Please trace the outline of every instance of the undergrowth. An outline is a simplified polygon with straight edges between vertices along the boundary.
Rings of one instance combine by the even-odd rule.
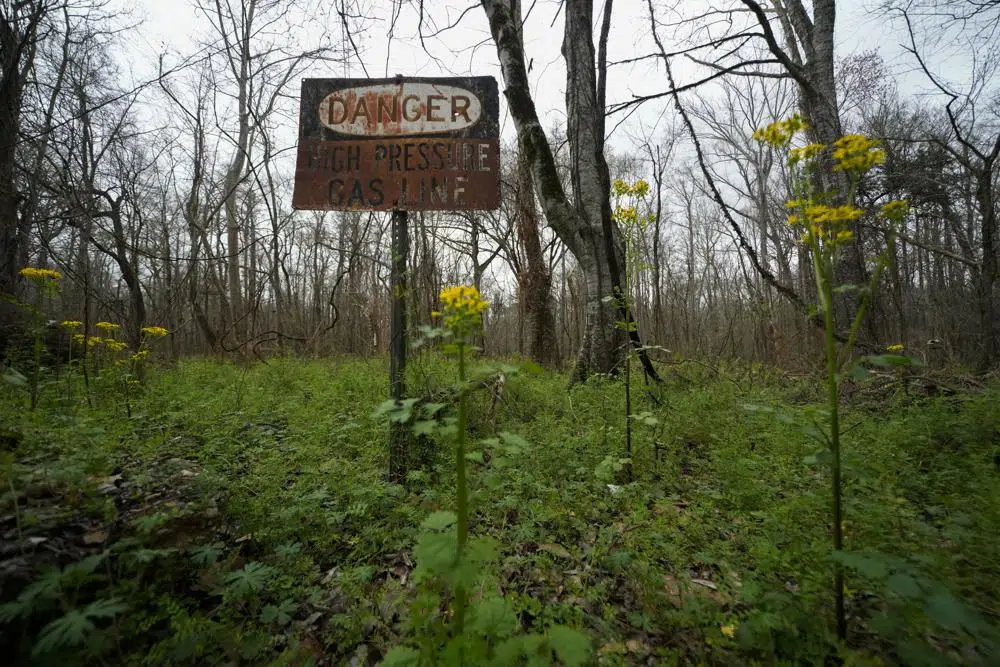
[[[566,376],[527,368],[506,376],[500,388],[469,390],[469,428],[474,447],[469,466],[470,534],[489,540],[495,553],[469,595],[470,625],[486,637],[571,629],[589,638],[587,665],[707,664],[821,664],[835,658],[850,664],[996,664],[1000,589],[1000,388],[924,398],[902,391],[846,401],[843,418],[844,553],[849,645],[840,645],[833,630],[828,473],[802,429],[744,405],[807,408],[817,397],[811,379],[795,380],[773,369],[681,364],[656,401],[635,388],[632,461],[623,461],[622,391],[599,378],[566,391]],[[407,487],[386,483],[386,423],[373,415],[385,392],[385,360],[277,361],[249,368],[209,361],[187,361],[169,369],[149,368],[143,385],[128,396],[95,380],[93,406],[67,398],[63,380],[42,383],[34,412],[26,388],[4,384],[0,391],[1,482],[0,648],[15,664],[374,665],[396,646],[418,644],[451,610],[416,582],[414,550],[427,517],[456,508],[453,451],[426,438],[415,443]],[[411,385],[432,396],[455,376],[454,362],[427,352],[412,365]],[[626,484],[621,471],[631,462],[635,481]]]

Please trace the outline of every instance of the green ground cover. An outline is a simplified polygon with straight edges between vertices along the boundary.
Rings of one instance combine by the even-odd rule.
[[[676,365],[656,401],[638,390],[633,483],[625,483],[622,382],[594,380],[567,392],[565,375],[524,369],[472,394],[471,537],[489,541],[491,553],[471,594],[472,631],[494,647],[513,636],[536,637],[536,653],[500,664],[660,665],[665,664],[996,664],[1000,659],[1000,386],[931,397],[890,384],[875,391],[863,382],[844,403],[846,553],[836,556],[847,567],[849,642],[839,647],[834,632],[828,474],[818,445],[803,434],[821,396],[814,380],[760,368],[710,367],[692,363]],[[386,422],[372,415],[386,395],[386,362],[379,360],[275,361],[249,368],[209,361],[186,361],[171,369],[150,369],[141,388],[96,376],[88,408],[79,376],[49,378],[34,412],[17,382],[0,386],[1,469],[0,648],[16,664],[375,665],[395,646],[431,657],[446,643],[449,617],[446,591],[420,575],[414,549],[428,515],[453,508],[455,477],[450,445],[425,438],[415,443],[408,486],[387,484]],[[455,371],[442,359],[423,356],[411,371],[416,393],[440,396]]]

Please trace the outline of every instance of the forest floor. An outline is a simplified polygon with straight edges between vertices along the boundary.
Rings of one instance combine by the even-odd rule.
[[[492,626],[472,629],[501,637],[568,626],[589,637],[588,646],[510,664],[574,663],[609,665],[1000,664],[1000,383],[981,383],[927,397],[926,387],[881,379],[852,384],[844,399],[845,514],[848,642],[837,643],[833,607],[829,472],[808,433],[821,401],[815,378],[793,377],[770,368],[674,364],[656,402],[636,379],[633,479],[625,479],[623,384],[599,379],[567,391],[566,376],[526,368],[473,393],[470,535],[492,539],[494,551],[470,596],[472,609],[488,594],[505,600]],[[454,509],[455,477],[451,445],[420,440],[406,487],[387,483],[386,420],[373,415],[387,388],[385,359],[318,361],[275,360],[252,368],[195,359],[149,373],[141,389],[93,377],[88,408],[79,376],[50,378],[33,413],[24,388],[0,383],[0,531],[0,651],[18,665],[375,665],[396,645],[433,654],[431,626],[449,623],[449,597],[428,594],[434,583],[414,575],[414,548],[429,514]],[[454,366],[425,356],[412,365],[411,387],[432,394],[447,386]]]

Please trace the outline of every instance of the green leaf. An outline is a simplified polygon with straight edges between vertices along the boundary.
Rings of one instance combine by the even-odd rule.
[[[422,534],[414,548],[414,558],[417,564],[417,568],[414,572],[414,579],[418,581],[426,577],[450,571],[455,567],[457,544],[457,537],[454,531],[449,531],[441,533],[431,532]]]
[[[925,611],[930,618],[943,627],[948,629],[957,630],[962,627],[966,611],[964,607],[954,596],[947,592],[942,591],[936,593],[927,600],[925,606]]]
[[[262,608],[260,617],[262,622],[267,623],[276,623],[280,626],[284,626],[291,621],[292,615],[298,606],[292,599],[285,599],[278,605],[269,604]]]
[[[480,451],[474,451],[472,452],[467,452],[465,455],[466,460],[472,462],[481,464],[485,464],[483,453]]]
[[[271,567],[258,562],[249,562],[244,568],[231,572],[225,577],[224,582],[228,593],[239,600],[263,590],[276,571]]]
[[[821,464],[826,465],[831,463],[832,457],[830,450],[826,448],[818,450],[813,454],[803,458],[803,462],[809,465],[814,465]]]
[[[28,382],[27,378],[22,374],[13,368],[7,366],[4,370],[2,377],[5,382],[11,386],[20,387],[27,386]]]
[[[413,423],[413,432],[419,436],[431,436],[437,429],[438,425],[436,421],[431,419],[432,420],[419,420]]]
[[[837,561],[849,568],[854,569],[862,575],[875,580],[883,580],[889,575],[889,565],[886,559],[876,554],[867,554],[855,552],[840,551],[833,553],[833,558]]]
[[[424,414],[429,418],[434,416],[447,407],[447,403],[429,402],[422,405],[421,408]]]
[[[128,605],[113,598],[105,599],[101,598],[93,602],[84,609],[84,614],[90,618],[111,618],[119,614],[128,609]]]
[[[507,601],[498,596],[493,596],[482,601],[475,606],[474,616],[470,625],[474,633],[496,639],[504,639],[515,633],[518,627],[518,622],[514,611]]]
[[[917,365],[918,360],[904,355],[892,354],[884,354],[867,357],[867,361],[875,366],[884,367],[904,366]]]
[[[910,575],[903,573],[895,573],[887,580],[886,584],[889,590],[894,594],[902,598],[916,598],[922,595],[922,589],[916,580]]]
[[[422,522],[421,526],[422,530],[429,531],[439,531],[448,528],[457,522],[457,517],[455,513],[450,511],[439,511],[431,514]]]
[[[548,638],[553,651],[562,663],[568,667],[572,667],[585,664],[590,655],[591,649],[589,638],[581,633],[568,627],[560,625],[555,625],[548,629]]]
[[[648,426],[654,426],[659,425],[660,422],[658,418],[654,416],[652,412],[648,411],[643,412],[630,415],[630,418],[639,423]]]
[[[870,376],[870,371],[862,366],[855,364],[851,368],[850,374],[853,379],[857,380],[861,380],[865,379]]]
[[[83,610],[75,609],[64,616],[51,622],[43,628],[32,651],[32,656],[37,657],[62,648],[82,646],[96,629]]]
[[[91,575],[104,560],[107,554],[103,553],[92,555],[71,564],[64,569],[63,574],[71,577],[78,576]]]
[[[392,422],[399,423],[404,423],[410,420],[414,406],[420,400],[417,398],[409,398],[398,402],[393,399],[388,399],[379,404],[373,413],[373,418],[383,418],[387,416]]]
[[[210,567],[216,563],[224,550],[224,544],[217,542],[200,545],[191,550],[189,556],[194,563],[200,567],[205,568]]]
[[[407,647],[395,647],[388,652],[380,663],[381,667],[415,667],[420,664],[420,654],[417,650]]]
[[[502,443],[513,450],[522,449],[530,449],[531,446],[529,442],[521,436],[516,433],[506,431],[502,431],[498,435]]]

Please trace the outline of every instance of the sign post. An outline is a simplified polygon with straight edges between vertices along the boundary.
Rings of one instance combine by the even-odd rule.
[[[405,396],[407,275],[405,270],[409,247],[407,211],[493,210],[499,208],[499,104],[497,82],[491,77],[437,78],[399,77],[388,79],[303,79],[293,203],[295,209],[392,211],[391,236],[390,395],[398,402]],[[402,484],[407,473],[408,449],[407,425],[390,423],[389,480]]]
[[[408,222],[408,213],[404,210],[394,210],[391,215],[391,266],[390,273],[391,305],[389,347],[390,359],[390,397],[398,403],[405,397],[405,373],[407,357],[407,299],[408,283],[406,270],[409,247]],[[409,437],[406,431],[408,425],[390,421],[389,456],[389,479],[396,483],[403,483],[407,472],[408,448]]]

